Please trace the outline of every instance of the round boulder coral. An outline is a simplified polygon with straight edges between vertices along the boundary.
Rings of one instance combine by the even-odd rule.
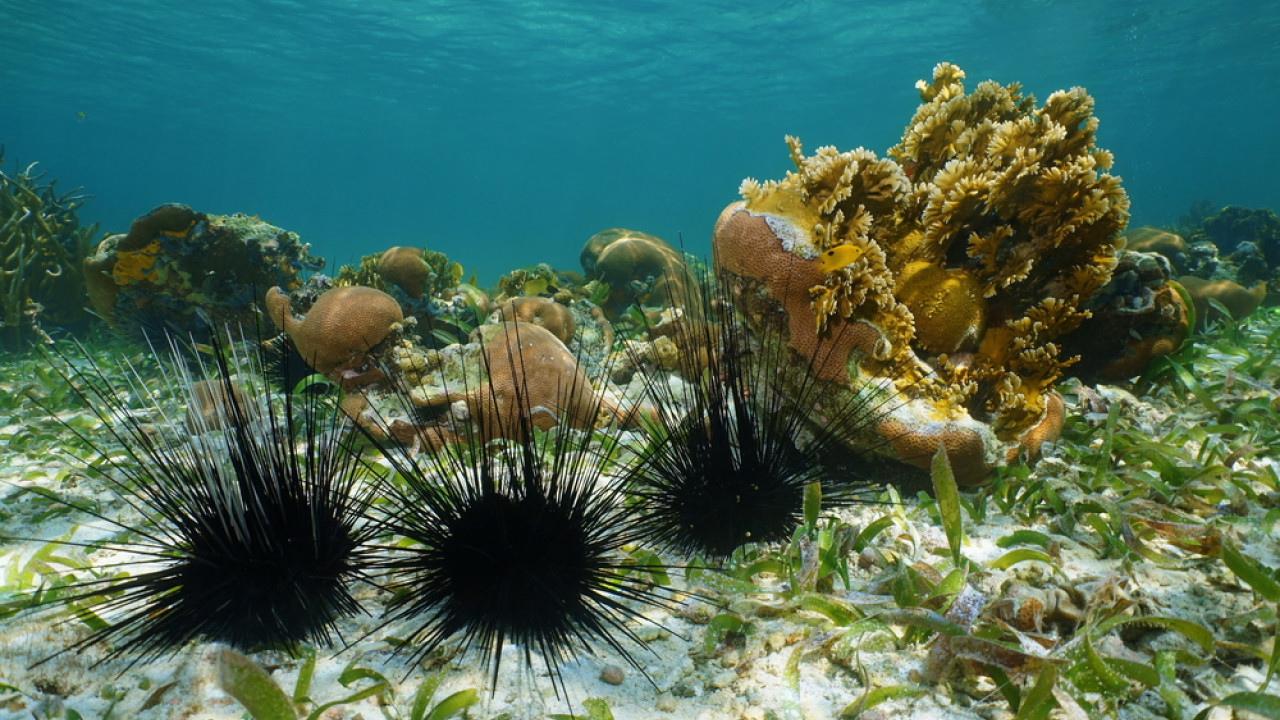
[[[368,351],[384,339],[393,328],[403,320],[403,313],[395,299],[382,291],[362,286],[344,286],[327,291],[321,295],[303,317],[294,316],[289,297],[278,287],[271,288],[265,297],[269,316],[276,325],[290,336],[300,355],[317,371],[327,374],[357,369],[366,363]]]
[[[1238,320],[1249,316],[1260,307],[1266,297],[1267,291],[1266,284],[1260,281],[1251,288],[1246,288],[1229,279],[1209,280],[1190,275],[1178,277],[1178,283],[1185,288],[1195,304],[1197,324],[1201,328],[1205,327],[1208,321],[1220,316],[1220,312],[1210,304],[1210,300],[1216,301],[1229,311],[1233,319]]]
[[[380,257],[378,264],[378,271],[383,279],[400,287],[411,297],[416,299],[422,296],[424,287],[431,277],[431,270],[423,260],[422,251],[417,247],[395,246],[385,251]]]
[[[1175,266],[1185,267],[1188,244],[1184,238],[1177,234],[1162,229],[1149,226],[1144,226],[1136,228],[1131,228],[1125,232],[1126,244],[1126,249],[1134,252],[1151,253],[1158,253],[1171,261]]]
[[[588,280],[600,280],[610,285],[610,295],[602,305],[605,312],[611,319],[617,319],[634,303],[652,306],[664,306],[685,296],[689,283],[688,271],[681,253],[658,237],[637,231],[615,228],[595,234],[585,244],[580,255],[580,261]]]
[[[557,337],[541,326],[522,322],[504,322],[499,324],[482,326],[478,331],[484,350],[484,362],[489,382],[471,394],[468,400],[474,416],[479,419],[482,437],[519,437],[524,427],[548,429],[563,421],[573,427],[591,427],[595,422],[600,403],[577,359]]]
[[[898,276],[895,293],[899,300],[911,310],[914,318],[917,344],[926,351],[936,354],[975,349],[986,328],[987,308],[980,284],[965,271],[957,268],[946,269],[927,261],[916,261],[907,264]]]

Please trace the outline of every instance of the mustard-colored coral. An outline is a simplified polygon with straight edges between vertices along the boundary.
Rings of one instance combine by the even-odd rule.
[[[928,415],[940,419],[971,417],[989,425],[1005,443],[1042,423],[1054,383],[1074,359],[1062,356],[1058,339],[1089,315],[1082,304],[1107,283],[1115,266],[1119,236],[1127,223],[1129,202],[1118,178],[1109,174],[1112,154],[1096,147],[1092,99],[1081,87],[1053,93],[1041,107],[1016,84],[983,83],[966,93],[960,68],[941,62],[930,80],[917,83],[922,103],[886,159],[862,148],[843,152],[825,146],[806,156],[798,139],[786,138],[794,170],[781,180],[742,182],[743,211],[766,222],[776,244],[799,262],[812,260],[830,248],[849,243],[863,253],[856,261],[823,275],[809,290],[815,330],[823,335],[834,320],[869,322],[883,337],[877,351],[850,358],[860,377],[891,379],[901,390],[932,408]],[[760,253],[759,244],[736,247],[733,240],[716,237],[717,252]],[[722,268],[745,264],[717,259]],[[812,276],[808,267],[794,278]]]
[[[895,295],[913,314],[918,345],[931,353],[953,353],[961,349],[972,350],[977,344],[986,328],[986,301],[976,280],[964,270],[942,268],[927,260],[918,260],[907,264],[897,279]]]

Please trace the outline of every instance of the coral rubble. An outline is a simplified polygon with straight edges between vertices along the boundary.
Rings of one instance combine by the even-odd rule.
[[[796,170],[781,180],[742,182],[742,202],[728,206],[718,221],[713,241],[717,265],[753,291],[738,294],[756,305],[792,284],[810,287],[808,302],[786,305],[791,345],[804,356],[834,325],[860,325],[860,333],[846,333],[845,385],[851,387],[889,379],[911,402],[889,423],[901,453],[927,457],[939,442],[968,456],[957,470],[971,483],[1022,451],[1033,455],[1062,417],[1052,386],[1075,358],[1063,355],[1059,339],[1090,315],[1084,304],[1108,282],[1115,266],[1119,234],[1127,223],[1129,202],[1118,178],[1109,174],[1112,155],[1096,146],[1092,99],[1081,87],[1053,93],[1041,107],[1017,86],[986,81],[967,94],[961,69],[944,62],[935,68],[932,81],[917,83],[923,103],[886,159],[862,148],[843,152],[827,146],[806,157],[797,138],[786,138]],[[841,244],[856,247],[861,255],[848,264],[823,273],[815,258]],[[761,308],[746,308],[748,319],[761,317]]]

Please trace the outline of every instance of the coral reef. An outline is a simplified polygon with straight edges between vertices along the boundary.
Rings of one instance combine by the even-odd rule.
[[[1179,275],[1196,277],[1206,281],[1230,281],[1244,288],[1255,288],[1259,282],[1265,282],[1271,293],[1270,300],[1263,299],[1264,304],[1274,304],[1278,299],[1273,292],[1280,286],[1280,219],[1272,210],[1225,206],[1215,213],[1207,204],[1199,203],[1179,224],[1179,233],[1148,227],[1132,229],[1127,233],[1128,248],[1144,252],[1157,252],[1169,259]],[[1228,286],[1219,286],[1225,291]]]
[[[362,286],[346,286],[332,289],[320,295],[301,318],[295,315],[288,296],[278,287],[273,287],[267,292],[265,300],[268,315],[277,327],[289,335],[301,357],[319,372],[352,380],[367,363],[369,351],[384,339],[403,319],[401,308],[394,298],[379,290]]]
[[[363,256],[357,266],[343,265],[333,280],[335,286],[364,286],[386,292],[399,303],[405,316],[413,318],[414,324],[406,328],[417,333],[427,346],[438,347],[465,341],[468,334],[488,314],[489,298],[471,283],[461,282],[464,272],[462,265],[449,259],[444,253],[411,247],[395,246],[382,253]]]
[[[1273,288],[1280,287],[1280,218],[1270,209],[1252,209],[1228,205],[1215,214],[1204,218],[1201,225],[1193,229],[1189,236],[1192,252],[1203,256],[1201,262],[1180,268],[1183,272],[1209,280],[1230,279],[1244,287],[1251,287],[1261,280]]]
[[[586,241],[580,253],[580,262],[589,281],[599,281],[608,284],[610,294],[600,304],[607,317],[616,321],[634,304],[652,307],[670,305],[687,295],[691,281],[682,254],[660,238],[646,233],[619,228],[598,232]]]
[[[300,273],[323,268],[323,259],[310,256],[308,245],[301,243],[297,235],[248,215],[208,215],[179,204],[166,204],[133,221],[129,233],[105,238],[92,257],[84,260],[84,275],[93,309],[116,327],[136,323],[141,315],[181,332],[203,332],[207,322],[197,316],[200,311],[215,325],[253,325],[256,304],[267,287],[279,286],[289,291],[301,285]]]
[[[1280,218],[1272,210],[1264,208],[1253,209],[1236,206],[1226,206],[1219,212],[1204,219],[1202,226],[1190,236],[1191,242],[1210,241],[1226,256],[1239,252],[1241,243],[1252,243],[1260,249],[1270,267],[1274,269],[1280,267]]]
[[[518,268],[500,277],[490,293],[495,303],[502,303],[512,298],[538,296],[554,298],[558,302],[567,304],[574,299],[585,297],[584,280],[580,275],[574,272],[557,270],[547,263],[540,263],[533,266]]]
[[[85,287],[79,268],[90,249],[91,239],[97,232],[97,226],[81,227],[76,214],[86,198],[77,188],[63,193],[56,190],[56,180],[45,182],[46,173],[35,172],[36,163],[10,175],[0,170],[0,349],[15,349],[43,336],[36,323],[39,319],[62,325],[72,325],[88,319],[83,307]],[[0,145],[0,169],[4,161],[4,148]]]
[[[990,467],[1023,452],[1034,455],[1062,417],[1052,386],[1074,359],[1063,355],[1058,340],[1090,315],[1084,304],[1107,283],[1116,264],[1117,239],[1128,219],[1128,198],[1110,169],[1112,156],[1096,146],[1092,98],[1080,87],[1053,93],[1041,108],[1017,86],[986,81],[966,94],[958,67],[942,62],[930,82],[917,83],[923,102],[888,159],[861,148],[843,152],[827,146],[806,157],[797,138],[786,139],[796,171],[775,182],[743,181],[743,202],[728,206],[717,223],[713,239],[717,267],[732,274],[744,287],[737,295],[749,320],[760,323],[770,298],[787,298],[786,287],[809,287],[808,302],[788,301],[784,307],[792,348],[810,358],[818,338],[833,333],[843,338],[841,370],[830,373],[852,388],[889,381],[909,401],[885,426],[902,455],[929,456],[940,441],[967,456],[956,472],[966,482],[978,481]],[[816,260],[827,249],[851,244],[862,253],[850,263],[824,273]]]
[[[389,365],[391,372],[402,380],[398,391],[381,382],[349,395],[342,406],[348,414],[376,437],[390,437],[405,444],[417,444],[432,448],[459,441],[458,428],[464,426],[483,440],[499,438],[521,439],[528,429],[548,429],[563,422],[572,427],[591,428],[598,423],[630,420],[614,402],[596,393],[579,360],[554,334],[538,325],[521,322],[501,322],[478,327],[470,343],[429,351],[405,342],[394,348]],[[403,411],[401,390],[416,408],[407,417]]]

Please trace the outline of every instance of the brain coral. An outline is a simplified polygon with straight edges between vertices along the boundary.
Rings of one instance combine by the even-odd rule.
[[[576,328],[576,322],[572,312],[565,306],[550,298],[534,296],[513,298],[501,304],[494,312],[491,321],[502,322],[520,322],[540,326],[551,333],[563,343],[567,345],[572,341]]]
[[[344,286],[322,293],[303,317],[293,315],[288,296],[277,287],[272,287],[266,294],[266,304],[269,316],[275,324],[290,336],[299,354],[316,370],[326,374],[356,370],[365,364],[368,351],[384,339],[396,324],[404,320],[401,308],[394,298],[379,290],[362,286]]]
[[[1111,154],[1096,147],[1092,98],[1081,88],[1055,92],[1040,107],[1017,86],[986,81],[966,94],[961,69],[944,62],[935,68],[932,82],[918,82],[922,103],[887,159],[861,148],[843,152],[827,146],[806,157],[797,138],[786,138],[796,170],[781,180],[741,183],[743,202],[726,208],[713,236],[717,265],[748,283],[764,281],[775,298],[782,283],[801,283],[810,287],[807,308],[788,301],[792,345],[802,353],[837,323],[862,323],[878,336],[868,351],[851,344],[847,370],[851,383],[890,379],[907,399],[915,417],[902,423],[913,433],[932,422],[960,423],[982,438],[988,466],[1027,449],[1061,418],[1052,385],[1074,358],[1063,357],[1057,339],[1089,316],[1082,304],[1109,281],[1120,234],[1127,222],[1129,201],[1117,178],[1109,174]],[[813,259],[842,244],[856,247],[861,254],[850,264],[821,273]],[[746,267],[782,251],[792,260],[774,260],[770,279],[754,275]],[[969,470],[970,481],[986,472],[983,466]],[[813,329],[798,330],[797,315]]]
[[[686,296],[690,279],[682,254],[660,238],[643,232],[616,228],[599,232],[588,239],[580,253],[580,262],[588,279],[601,280],[609,285],[611,293],[601,306],[608,317],[617,320],[634,302],[646,305],[665,305]]]
[[[449,260],[443,253],[407,246],[395,246],[382,253],[377,260],[377,271],[383,280],[398,286],[411,298],[416,299],[452,290],[461,280],[463,269],[460,264]],[[359,285],[370,283],[357,281]]]

